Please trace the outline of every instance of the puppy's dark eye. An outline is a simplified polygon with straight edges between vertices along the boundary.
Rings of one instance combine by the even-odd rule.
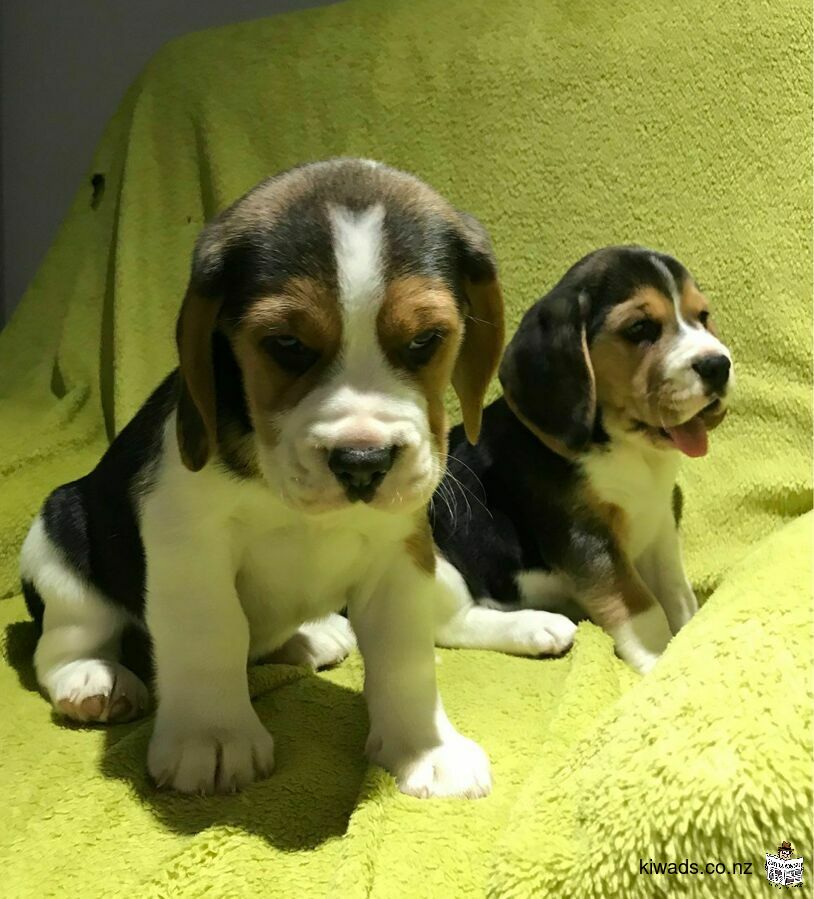
[[[625,339],[635,344],[647,343],[653,343],[657,341],[661,335],[662,331],[662,324],[651,319],[642,319],[627,327],[622,333]]]
[[[404,353],[407,364],[412,368],[418,368],[429,362],[443,339],[443,334],[438,330],[434,329],[422,332],[414,337],[405,348]]]
[[[699,313],[698,320],[702,327],[708,328],[709,312],[705,310]]]
[[[295,374],[302,374],[312,367],[319,358],[320,354],[303,343],[297,338],[290,335],[275,335],[266,337],[262,340],[262,346],[278,365],[286,371]]]

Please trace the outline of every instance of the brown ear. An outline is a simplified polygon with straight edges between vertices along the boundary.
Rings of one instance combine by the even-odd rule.
[[[205,465],[217,442],[215,382],[212,355],[212,340],[220,307],[219,300],[201,294],[190,285],[185,296],[177,324],[176,335],[179,358],[179,392],[177,410],[177,436],[181,457],[186,467],[192,471],[198,471]]]
[[[468,307],[464,312],[465,332],[451,381],[459,399],[466,436],[470,443],[476,443],[480,432],[483,403],[488,386],[498,367],[504,343],[504,314],[502,294],[498,278],[497,266],[487,232],[472,216],[461,213],[460,269]]]
[[[563,456],[570,456],[585,449],[592,439],[596,414],[596,395],[595,378],[587,344],[586,321],[590,306],[589,294],[555,288],[552,292],[529,309],[506,350],[500,369],[500,377],[507,403],[518,418],[549,447]]]

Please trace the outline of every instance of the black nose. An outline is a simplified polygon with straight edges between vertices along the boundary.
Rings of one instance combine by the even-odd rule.
[[[691,366],[700,376],[704,382],[712,391],[720,393],[725,387],[729,379],[731,363],[727,356],[720,354],[702,357]]]
[[[351,447],[339,447],[330,451],[328,458],[329,467],[345,490],[351,501],[361,500],[369,503],[378,487],[393,464],[397,450],[396,446],[359,448]]]

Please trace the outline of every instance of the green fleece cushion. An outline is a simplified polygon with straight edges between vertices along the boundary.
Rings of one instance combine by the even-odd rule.
[[[153,60],[112,119],[66,221],[13,321],[0,336],[0,591],[4,638],[0,844],[4,895],[159,896],[561,896],[762,895],[762,856],[787,838],[811,864],[811,521],[811,354],[811,21],[803,2],[646,2],[434,0],[353,0],[323,9],[201,33],[171,44]],[[33,685],[30,664],[33,634],[17,591],[17,554],[27,526],[50,488],[86,472],[173,362],[173,322],[184,289],[192,244],[203,222],[264,176],[299,162],[335,155],[366,155],[414,171],[488,225],[501,262],[510,324],[582,254],[602,244],[638,241],[672,253],[688,265],[711,298],[720,331],[734,352],[738,384],[733,412],[712,438],[709,458],[685,464],[685,544],[689,573],[707,603],[650,676],[640,680],[615,658],[608,637],[585,624],[570,655],[542,662],[474,652],[439,651],[439,678],[452,720],[486,747],[494,761],[495,790],[486,801],[424,802],[401,797],[390,778],[361,758],[366,723],[357,656],[326,675],[265,665],[250,672],[259,713],[277,737],[278,772],[235,798],[182,799],[153,791],[144,772],[150,721],[103,730],[59,726]],[[639,859],[753,863],[753,875],[639,875]]]

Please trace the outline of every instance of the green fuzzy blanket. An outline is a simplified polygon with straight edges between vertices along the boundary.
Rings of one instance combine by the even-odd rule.
[[[814,881],[811,818],[811,356],[811,20],[803,2],[522,0],[500,4],[482,0],[353,0],[328,8],[201,33],[171,44],[149,65],[111,122],[61,232],[0,343],[0,625],[3,638],[0,862],[4,897],[113,896],[520,897],[773,896],[763,871],[764,857],[786,839],[805,860],[806,893]],[[376,157],[419,174],[490,228],[501,262],[511,324],[577,257],[603,243],[642,242],[673,253],[689,266],[713,301],[720,329],[735,353],[738,387],[733,412],[713,437],[709,458],[685,464],[685,545],[690,576],[706,603],[650,676],[640,679],[615,658],[609,638],[586,623],[566,658],[538,661],[477,652],[439,651],[438,672],[450,718],[490,752],[496,781],[492,797],[477,802],[412,800],[397,793],[391,778],[361,757],[366,724],[358,656],[326,674],[267,664],[250,671],[257,710],[276,736],[278,769],[272,778],[230,798],[186,799],[153,791],[144,772],[150,720],[104,730],[58,725],[33,685],[30,658],[34,636],[17,589],[17,553],[27,525],[49,489],[86,472],[173,362],[173,323],[185,285],[192,242],[204,221],[259,179],[298,162],[340,154]],[[650,865],[685,861],[718,866],[718,874],[660,873]]]

